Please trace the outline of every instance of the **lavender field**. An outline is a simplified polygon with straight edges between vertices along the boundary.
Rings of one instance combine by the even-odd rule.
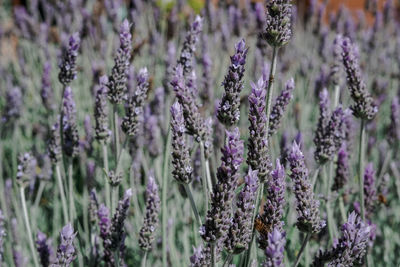
[[[2,0],[0,13],[0,266],[105,266],[109,267],[136,266],[148,267],[187,266],[236,267],[327,266],[400,266],[400,24],[396,7],[398,1],[387,0],[381,10],[375,0],[365,0],[365,10],[353,11],[343,6],[337,11],[328,10],[322,2],[310,0],[306,10],[302,10],[291,0],[238,1],[130,0],[33,0],[17,6],[14,1]],[[374,17],[371,24],[366,15]]]

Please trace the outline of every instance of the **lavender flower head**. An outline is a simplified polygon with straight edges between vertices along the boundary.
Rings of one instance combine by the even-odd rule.
[[[261,217],[263,221],[269,229],[276,229],[282,232],[283,230],[283,224],[284,224],[282,220],[283,216],[283,210],[285,203],[285,198],[284,200],[286,186],[285,183],[285,170],[278,159],[276,161],[276,167],[271,173],[271,178],[267,182],[267,194],[266,201],[263,208],[263,213]],[[268,244],[268,236],[260,232],[260,236],[258,240],[259,246],[264,250]]]
[[[53,164],[56,164],[60,161],[61,157],[61,143],[59,125],[58,120],[59,122],[59,115],[56,123],[54,123],[50,130],[50,137],[48,145],[48,152],[50,159]]]
[[[347,184],[350,177],[349,155],[348,150],[347,143],[345,142],[344,141],[341,147],[338,152],[337,162],[336,173],[334,179],[333,185],[332,186],[332,190],[337,191],[341,189]]]
[[[19,156],[17,169],[16,180],[19,185],[23,187],[27,186],[30,182],[35,176],[36,172],[36,167],[37,163],[35,158],[31,155],[31,153],[26,152]]]
[[[293,97],[293,91],[295,87],[294,79],[292,78],[286,82],[285,88],[277,98],[273,107],[272,107],[270,116],[269,121],[269,130],[268,135],[271,136],[276,132],[280,125],[283,116],[285,112],[286,108],[290,101]]]
[[[206,242],[215,242],[218,240],[224,241],[226,234],[229,229],[231,220],[231,203],[234,197],[237,184],[240,166],[243,160],[243,153],[244,147],[243,142],[240,138],[239,128],[235,128],[232,132],[226,131],[226,145],[221,150],[222,154],[221,161],[221,165],[217,171],[217,183],[214,187],[212,196],[211,197],[211,206],[207,213],[205,223],[200,228],[200,234]]]
[[[332,159],[337,152],[340,147],[342,142],[345,137],[344,111],[340,106],[333,111],[330,119],[327,125],[323,131],[322,139],[319,139],[316,143],[315,159],[319,164],[323,164]]]
[[[249,108],[249,118],[250,124],[249,128],[250,138],[249,136],[247,163],[254,170],[258,170],[258,176],[261,183],[265,182],[266,178],[272,167],[268,152],[268,147],[266,123],[265,103],[266,89],[266,80],[261,77],[256,84],[251,83],[252,91],[248,98],[250,107]]]
[[[67,224],[67,225],[63,227],[60,233],[60,239],[61,243],[58,247],[57,254],[57,258],[55,264],[52,266],[70,266],[71,263],[75,260],[76,256],[76,250],[74,245],[73,244],[74,239],[76,235],[73,228],[71,224]]]
[[[336,86],[340,84],[341,74],[340,76],[341,64],[341,51],[342,53],[341,45],[343,36],[339,34],[335,37],[332,47],[332,51],[333,61],[331,66],[330,75],[330,79],[333,83]]]
[[[21,90],[19,87],[15,86],[16,87],[12,87],[6,92],[5,103],[6,103],[3,112],[1,119],[2,124],[3,123],[10,123],[14,121],[20,117],[22,112],[23,99]]]
[[[111,134],[108,123],[108,112],[107,93],[108,89],[107,87],[108,79],[106,75],[102,75],[99,80],[100,85],[96,91],[95,104],[94,114],[95,118],[95,127],[96,139],[102,141],[106,142],[109,138]]]
[[[331,249],[324,252],[319,252],[314,260],[313,265],[315,267],[320,267],[327,266],[331,267],[336,266],[347,266],[362,265],[364,257],[366,253],[370,235],[372,228],[360,219],[354,211],[349,215],[347,223],[346,221],[341,228],[342,236],[338,241]]]
[[[251,240],[252,236],[252,216],[254,208],[254,202],[257,194],[258,182],[258,176],[257,178],[258,171],[254,171],[250,168],[248,174],[245,178],[245,185],[241,192],[239,193],[238,200],[236,204],[237,208],[233,217],[231,225],[228,232],[228,235],[225,241],[225,247],[229,253],[238,254],[247,249]]]
[[[126,234],[124,228],[125,221],[128,214],[128,210],[130,205],[130,200],[133,194],[131,189],[129,189],[125,191],[124,197],[120,200],[119,200],[117,208],[112,219],[110,231],[111,231],[111,249],[115,251],[116,250],[121,250],[121,247],[124,247],[124,242]]]
[[[114,262],[114,258],[113,253],[111,247],[111,221],[109,217],[109,209],[103,204],[101,204],[98,209],[97,213],[98,217],[100,232],[100,237],[102,238],[103,242],[104,253],[103,254],[103,259],[106,264],[111,264],[111,266]]]
[[[371,120],[375,116],[378,111],[378,108],[374,102],[374,100],[370,94],[367,90],[366,85],[363,79],[358,61],[356,49],[354,45],[351,42],[349,38],[344,38],[341,45],[342,47],[342,60],[346,71],[347,77],[347,81],[350,92],[352,98],[355,103],[351,108],[353,111],[354,116],[363,119]]]
[[[266,8],[266,28],[264,33],[263,31],[263,37],[268,43],[270,45],[274,47],[280,47],[286,45],[289,41],[292,35],[291,26],[292,6],[290,0],[271,0],[267,1]]]
[[[122,129],[127,135],[132,136],[136,135],[138,131],[139,127],[139,123],[142,119],[144,102],[146,98],[149,87],[149,78],[147,68],[142,68],[139,72],[137,76],[137,87],[134,93],[129,99],[125,107],[126,113],[122,123]]]
[[[198,41],[200,32],[202,31],[203,21],[201,17],[200,16],[196,16],[196,17],[190,28],[190,29],[186,34],[185,39],[181,53],[177,63],[183,67],[183,73],[186,77],[187,74],[192,72],[193,68],[193,63],[194,53],[196,49],[196,45]]]
[[[176,94],[178,101],[182,105],[183,113],[185,120],[186,130],[189,135],[193,135],[196,141],[199,142],[204,139],[205,129],[204,125],[204,121],[200,114],[198,105],[194,96],[187,86],[183,73],[183,67],[179,63],[175,70],[175,74],[171,83]]]
[[[368,163],[366,167],[365,166],[364,179],[364,199],[365,213],[367,218],[370,218],[373,214],[373,213],[377,199],[377,194],[375,182],[375,171],[372,163]]]
[[[77,58],[81,40],[80,39],[79,34],[80,33],[76,32],[75,33],[71,35],[69,39],[68,44],[64,49],[62,59],[60,64],[59,65],[60,71],[58,77],[60,82],[65,86],[66,86],[72,81],[76,79],[77,72],[76,67],[77,69],[76,62]]]
[[[127,77],[129,69],[132,47],[132,36],[130,32],[130,26],[129,22],[126,18],[122,23],[120,27],[119,36],[120,42],[120,46],[114,59],[114,65],[111,76],[109,77],[109,81],[107,85],[109,89],[108,94],[109,100],[114,104],[118,104],[122,103],[125,94],[127,90]]]
[[[71,157],[76,157],[79,153],[79,137],[77,128],[76,117],[76,106],[74,98],[73,93],[70,87],[66,87],[64,93],[62,110],[63,108],[63,142],[62,147],[66,156]]]
[[[294,184],[293,190],[297,201],[297,205],[296,209],[298,215],[296,224],[300,231],[308,233],[316,233],[320,232],[323,227],[325,227],[325,221],[321,220],[319,212],[319,201],[314,198],[314,194],[312,186],[310,182],[308,174],[308,170],[305,165],[304,156],[296,142],[295,141],[289,154],[288,159],[290,164],[291,172],[290,176]]]
[[[46,235],[40,231],[38,231],[36,241],[37,252],[38,252],[41,265],[44,267],[50,266],[51,261],[53,260],[54,254],[53,247],[52,249],[51,239],[48,239]]]
[[[146,190],[146,213],[142,228],[140,229],[139,238],[139,245],[142,250],[146,251],[150,250],[154,241],[155,237],[155,232],[158,226],[159,220],[158,216],[160,212],[160,200],[158,191],[158,187],[155,181],[154,177],[150,176],[149,179]]]
[[[43,103],[48,112],[54,111],[55,107],[54,100],[53,89],[51,85],[51,64],[48,60],[44,65],[43,67],[42,80],[42,85],[40,93],[42,100]]]
[[[189,150],[186,144],[186,140],[184,134],[186,130],[185,127],[182,106],[176,101],[171,107],[171,119],[172,141],[172,149],[173,147],[172,156],[172,163],[174,167],[172,174],[175,179],[179,182],[188,184],[192,179],[193,168],[192,168],[190,155],[189,154]]]
[[[319,116],[318,123],[315,136],[313,141],[316,146],[318,146],[323,141],[328,123],[329,123],[329,113],[330,113],[329,109],[330,103],[328,90],[325,87],[319,94],[319,111],[320,115]]]
[[[263,267],[283,267],[284,265],[283,261],[284,259],[284,253],[286,241],[286,236],[285,232],[282,232],[282,230],[278,228],[274,228],[269,234],[268,232],[268,241],[267,246],[265,250],[266,259],[264,263],[263,262]]]
[[[239,121],[240,115],[240,94],[243,88],[243,78],[245,70],[244,66],[245,66],[248,49],[245,46],[245,40],[241,39],[235,46],[235,54],[231,58],[231,64],[226,75],[222,84],[224,87],[224,93],[220,103],[218,111],[217,116],[220,122],[228,126],[234,125]]]
[[[207,253],[206,249],[208,248],[204,248],[203,245],[198,246],[200,247],[193,247],[193,254],[190,258],[190,267],[201,267],[206,266],[211,263],[209,261],[209,260],[207,257]]]

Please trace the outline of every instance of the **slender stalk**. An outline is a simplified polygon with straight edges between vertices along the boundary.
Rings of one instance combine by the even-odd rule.
[[[207,190],[206,195],[208,196],[207,191],[211,195],[213,191],[212,185],[211,178],[210,174],[208,161],[205,160],[204,151],[205,153],[204,145],[203,141],[200,141],[201,157],[202,170],[202,174],[204,181],[205,184],[207,184]],[[208,167],[208,171],[207,169]]]
[[[193,197],[192,193],[188,184],[184,184],[184,187],[187,194],[189,198],[191,206],[197,222],[198,226],[201,226],[202,224],[197,208],[194,200]]]
[[[343,197],[341,194],[339,197],[339,206],[342,219],[342,221],[343,223],[347,221],[347,218],[344,204]]]
[[[202,142],[200,142],[201,163],[202,167],[202,181],[204,197],[205,209],[205,211],[207,211],[209,200],[209,189],[211,185],[209,180],[208,182],[207,180],[205,166],[204,147]]]
[[[118,156],[116,165],[115,170],[116,174],[119,171],[121,159],[122,154],[124,151],[128,142],[129,137],[127,136],[119,153]]]
[[[145,251],[143,256],[142,259],[141,263],[141,267],[146,267],[147,253],[147,251]]]
[[[118,199],[119,187],[117,184],[116,186],[112,186],[111,204],[111,212],[113,215],[116,210],[117,205],[118,203]]]
[[[334,90],[335,94],[334,92],[334,98],[333,107],[337,107],[339,103],[340,91],[340,87],[339,85],[335,85]]]
[[[39,200],[40,202],[45,186],[45,181],[40,181],[39,187],[34,203],[34,205],[35,211],[39,205]]]
[[[365,122],[362,118],[361,122],[360,131],[359,153],[358,157],[359,177],[359,199],[361,210],[361,216],[364,221],[365,219],[364,196],[364,179],[363,175],[364,171],[364,156],[365,144],[364,146],[365,140]]]
[[[168,170],[170,153],[171,131],[170,127],[169,126],[167,138],[165,145],[164,154],[163,168],[162,187],[162,265],[163,267],[167,267],[167,219],[168,215],[167,206],[167,197],[168,175]]]
[[[119,249],[117,249],[114,253],[115,266],[118,267],[120,266],[120,263],[119,260],[120,262],[119,257]]]
[[[104,177],[105,181],[105,199],[107,207],[111,207],[111,201],[110,196],[111,198],[110,191],[110,185],[108,179],[109,168],[107,146],[104,141],[102,144],[103,158],[103,166],[105,173]]]
[[[297,267],[301,259],[301,257],[306,246],[311,236],[310,232],[309,234],[308,232],[307,234],[303,241],[302,245],[298,254],[295,262],[293,266],[296,267]]]
[[[328,230],[330,238],[330,241],[333,242],[334,238],[333,221],[332,214],[330,206],[330,199],[329,201],[330,195],[330,185],[331,175],[327,175],[326,165],[324,166],[323,167],[324,179],[326,182],[326,191],[325,193],[327,198],[326,203],[327,216],[328,226]]]
[[[69,220],[68,219],[68,211],[66,199],[63,183],[62,179],[61,174],[59,163],[57,163],[55,167],[56,171],[57,181],[59,188],[61,199],[63,211],[64,221],[65,224],[67,224]]]
[[[59,127],[60,135],[60,143],[62,148],[64,142],[63,129],[63,118],[64,114],[63,107],[63,99],[66,87],[67,86],[63,86],[61,98],[60,109]],[[63,150],[63,149],[61,149],[61,160],[63,164],[64,170],[65,172],[66,170],[65,156]]]
[[[216,265],[216,257],[215,252],[216,252],[215,248],[215,244],[212,243],[210,244],[211,248],[211,267],[215,267]]]
[[[320,168],[320,166],[318,166],[314,173],[313,177],[312,178],[312,185],[313,191],[316,183],[316,181],[317,179],[319,174]]]
[[[225,260],[222,266],[223,267],[227,266],[228,263],[228,267],[231,261],[232,261],[233,255],[232,254],[228,254],[228,255]]]
[[[113,119],[114,124],[113,129],[114,127],[114,136],[115,154],[115,166],[117,166],[119,151],[120,151],[119,136],[118,121],[118,117],[117,106],[115,103],[113,106],[114,121]]]
[[[39,267],[38,260],[37,260],[35,248],[32,236],[28,213],[26,205],[25,193],[24,190],[25,189],[22,185],[20,188],[20,192],[22,205],[24,215],[25,225],[26,227],[29,240],[29,243],[33,259],[35,267]]]
[[[74,201],[73,182],[73,168],[72,159],[70,159],[68,165],[68,184],[69,190],[68,188],[69,194],[69,216],[71,223],[73,223],[75,214],[74,211]]]

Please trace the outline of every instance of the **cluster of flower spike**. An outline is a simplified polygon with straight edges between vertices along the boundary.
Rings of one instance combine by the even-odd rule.
[[[324,252],[320,251],[315,258],[313,262],[313,267],[334,266],[347,266],[362,265],[364,257],[367,248],[371,230],[371,227],[369,226],[359,218],[355,212],[352,212],[349,216],[348,221],[341,227],[342,236],[335,245],[331,249]]]
[[[79,152],[79,138],[76,119],[76,107],[74,98],[73,93],[71,87],[67,86],[64,92],[63,101],[63,107],[62,105],[63,113],[62,111],[63,116],[62,121],[63,119],[63,140],[62,147],[64,152],[66,156],[71,157],[76,157]]]
[[[239,168],[243,160],[243,152],[244,148],[243,143],[240,139],[239,129],[235,128],[232,132],[226,131],[227,138],[226,145],[221,149],[222,153],[221,164],[217,171],[217,183],[214,187],[211,199],[211,206],[207,213],[205,222],[200,229],[200,234],[205,241],[212,243],[225,238],[229,228],[231,220],[231,207],[234,196],[234,192],[236,188],[239,174]]]
[[[344,38],[341,45],[342,47],[342,60],[346,71],[347,77],[347,83],[350,90],[351,97],[355,103],[351,108],[353,110],[354,116],[363,119],[371,120],[375,116],[378,111],[378,108],[374,102],[373,98],[367,90],[366,85],[362,77],[360,68],[356,54],[354,45],[351,42],[349,38]]]
[[[249,244],[252,237],[252,216],[254,208],[254,199],[255,201],[258,185],[258,176],[257,178],[258,171],[253,171],[250,167],[248,174],[245,178],[245,185],[241,192],[239,193],[238,200],[236,204],[237,208],[233,217],[231,225],[229,229],[227,237],[225,240],[225,247],[228,252],[238,254],[247,249],[248,249]]]
[[[147,92],[149,88],[149,78],[147,69],[145,67],[139,71],[137,78],[137,87],[133,95],[129,99],[125,108],[126,114],[121,125],[122,129],[127,135],[132,136],[136,135],[138,131],[139,125],[139,121],[142,119],[144,102],[147,96]]]
[[[250,121],[249,131],[250,135],[248,141],[248,147],[247,164],[254,170],[258,170],[258,176],[261,183],[265,182],[266,178],[272,167],[268,152],[268,147],[266,123],[265,101],[266,91],[265,89],[266,85],[266,81],[261,77],[256,84],[251,83],[252,91],[248,98],[249,102],[249,123]]]
[[[325,226],[325,222],[320,218],[319,209],[319,201],[314,198],[313,189],[308,176],[308,170],[305,165],[304,156],[296,142],[294,142],[290,153],[288,157],[288,160],[290,164],[291,173],[290,176],[294,184],[294,188],[293,188],[297,202],[296,210],[298,215],[296,224],[300,231],[308,233],[318,233]]]
[[[274,47],[280,47],[288,43],[292,35],[291,28],[292,5],[290,0],[273,0],[267,1],[266,8],[266,27],[265,31],[262,36],[268,43],[270,45]]]
[[[182,106],[176,101],[171,107],[171,119],[172,141],[172,162],[174,169],[172,172],[173,177],[179,182],[189,184],[192,178],[193,169],[191,165],[191,160],[189,154],[189,150],[186,144],[186,140],[184,135],[185,131],[185,127]]]
[[[60,82],[65,86],[67,86],[70,82],[76,78],[77,71],[76,68],[76,60],[78,55],[78,51],[80,46],[80,40],[79,33],[76,32],[70,36],[68,45],[63,53],[63,57],[59,66],[60,70],[59,75],[58,77]]]
[[[107,91],[107,87],[108,79],[105,75],[100,77],[99,82],[100,84],[96,92],[95,103],[94,118],[95,116],[95,127],[96,137],[98,140],[102,140],[107,141],[111,134],[108,123],[108,114]]]
[[[112,104],[118,104],[122,103],[125,94],[127,90],[127,74],[129,69],[132,47],[132,36],[130,32],[130,26],[129,21],[125,19],[121,25],[119,33],[120,41],[120,46],[117,52],[115,59],[115,64],[112,70],[112,74],[109,78],[109,81],[107,85],[109,89],[108,96]]]
[[[221,101],[219,105],[217,116],[220,122],[228,126],[234,125],[239,121],[240,115],[240,94],[243,88],[243,78],[245,70],[244,66],[245,66],[248,49],[244,46],[246,46],[244,39],[241,39],[235,46],[235,54],[231,58],[231,64],[222,84],[224,87],[224,94]]]
[[[60,233],[60,240],[61,242],[57,250],[57,257],[56,261],[52,266],[56,267],[69,266],[73,262],[76,257],[76,250],[74,245],[73,242],[75,238],[76,234],[71,224],[67,224],[67,225],[63,227]]]

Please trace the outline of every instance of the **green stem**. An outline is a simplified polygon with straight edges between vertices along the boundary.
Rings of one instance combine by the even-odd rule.
[[[111,214],[114,214],[116,210],[116,208],[118,204],[118,200],[119,186],[117,185],[113,186],[112,187],[111,204]]]
[[[108,159],[108,155],[107,146],[105,142],[102,142],[103,160],[103,167],[105,171],[104,180],[105,178],[105,191],[106,197],[105,195],[106,206],[110,208],[111,208],[110,189],[110,185],[108,180],[109,168]]]
[[[335,94],[334,92],[334,98],[333,107],[337,107],[339,103],[340,91],[340,87],[339,85],[335,85],[334,90]]]
[[[39,267],[38,261],[36,257],[36,253],[34,243],[33,241],[31,229],[29,221],[28,211],[27,211],[25,195],[24,190],[25,189],[22,185],[20,188],[20,193],[23,211],[24,215],[25,225],[26,227],[29,240],[29,243],[33,259],[35,267]]]
[[[233,256],[232,254],[228,254],[228,255],[225,260],[222,266],[223,267],[224,267],[228,264],[229,265],[232,260]]]
[[[45,186],[45,181],[40,181],[39,187],[34,203],[34,209],[36,210],[39,205],[39,203],[41,199]]]
[[[317,180],[320,169],[320,166],[318,166],[317,169],[316,169],[314,174],[312,178],[312,185],[313,191],[316,183],[316,179]]]
[[[163,267],[167,267],[167,219],[169,212],[168,214],[167,207],[167,197],[168,175],[168,171],[170,152],[171,133],[171,129],[169,126],[167,138],[165,145],[164,154],[163,168],[162,187],[162,265]]]
[[[342,219],[342,221],[343,223],[347,221],[347,219],[344,203],[343,199],[343,195],[339,195],[339,206]]]
[[[202,173],[203,181],[202,179],[203,188],[205,199],[205,210],[207,210],[208,205],[210,196],[212,192],[212,186],[211,179],[208,179],[207,174],[205,163],[204,149],[204,145],[202,141],[200,141],[200,149],[201,157]]]
[[[364,171],[364,154],[365,144],[364,146],[365,140],[365,122],[363,118],[361,121],[360,132],[359,153],[358,157],[359,177],[359,199],[361,210],[361,216],[364,221],[365,219],[364,196],[364,179],[363,175]]]
[[[67,224],[69,220],[68,219],[68,211],[66,199],[63,183],[62,179],[61,174],[59,163],[57,163],[55,167],[56,171],[57,181],[59,188],[61,199],[63,211],[64,221],[65,224]]]
[[[118,267],[120,266],[119,253],[119,249],[117,249],[114,253],[115,266]]]
[[[297,267],[301,259],[301,257],[306,246],[311,236],[310,232],[309,234],[308,232],[307,234],[303,241],[302,245],[298,254],[295,262],[293,266],[296,267]]]
[[[184,187],[187,194],[189,198],[191,206],[197,222],[198,226],[201,226],[202,224],[197,208],[194,200],[193,197],[192,193],[188,184],[184,184]]]
[[[215,251],[216,253],[215,245],[216,244],[211,243],[211,267],[215,267],[216,265],[216,258]]]
[[[115,104],[113,105],[114,123],[114,136],[115,154],[115,166],[117,166],[118,158],[118,156],[120,152],[119,135],[118,123],[118,119],[117,104]]]
[[[334,224],[331,210],[330,205],[330,199],[329,201],[330,195],[330,185],[331,175],[329,174],[327,175],[326,165],[324,166],[323,167],[324,179],[326,182],[326,198],[327,196],[326,204],[328,229],[331,243],[332,243],[334,239],[334,235],[333,224]]]
[[[68,175],[69,199],[69,216],[71,223],[73,223],[75,214],[74,211],[74,201],[73,182],[73,168],[72,159],[70,159],[68,165]]]
[[[143,256],[142,259],[141,263],[141,267],[146,267],[147,253],[147,251],[145,251]]]

